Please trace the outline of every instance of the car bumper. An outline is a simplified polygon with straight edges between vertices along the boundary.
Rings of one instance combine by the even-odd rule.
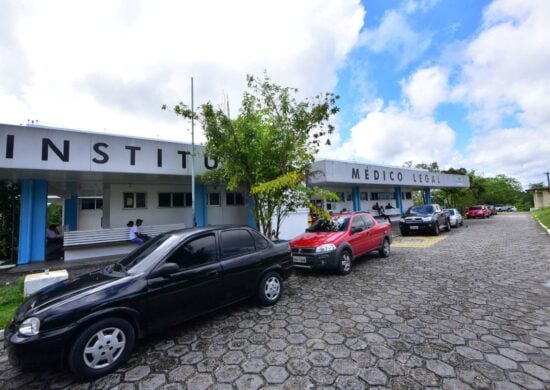
[[[337,250],[333,250],[333,251],[321,253],[293,254],[294,267],[298,268],[309,269],[332,269],[337,268],[338,264],[338,260]]]
[[[424,232],[429,232],[433,231],[435,227],[435,223],[431,222],[429,223],[400,223],[400,228],[401,232],[407,233]]]
[[[4,348],[7,352],[9,362],[13,365],[26,369],[33,369],[57,366],[61,365],[67,342],[71,336],[72,332],[72,327],[58,329],[51,331],[42,332],[34,336],[23,336],[17,333],[15,327],[12,322],[5,330],[4,337]]]

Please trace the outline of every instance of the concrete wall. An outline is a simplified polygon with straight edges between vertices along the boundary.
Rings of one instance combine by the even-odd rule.
[[[550,207],[550,192],[546,189],[542,189],[544,190],[537,190],[533,191],[534,207],[536,209],[548,207]]]

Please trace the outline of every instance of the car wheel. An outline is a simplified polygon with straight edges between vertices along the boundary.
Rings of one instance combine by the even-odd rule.
[[[379,253],[380,257],[386,258],[387,257],[390,255],[390,244],[388,239],[386,238],[385,238],[382,245],[381,250],[380,248]]]
[[[436,236],[438,236],[440,233],[440,228],[438,222],[436,222],[433,230],[433,234]]]
[[[78,377],[85,380],[89,380],[101,377],[113,371],[127,360],[134,346],[135,340],[135,332],[133,326],[126,320],[119,318],[105,318],[90,325],[81,332],[74,341],[70,348],[68,355],[68,361],[69,369]]]
[[[263,306],[269,306],[273,305],[278,302],[282,294],[283,289],[283,285],[282,278],[277,272],[268,272],[262,279],[259,285],[257,295],[259,303]]]
[[[463,226],[463,220],[461,220],[459,225],[462,226]]]
[[[451,231],[451,227],[450,220],[447,220],[446,225],[446,231],[449,232]]]
[[[352,265],[352,257],[351,253],[347,250],[343,250],[340,255],[340,257],[338,265],[338,273],[342,275],[344,275],[350,273]]]

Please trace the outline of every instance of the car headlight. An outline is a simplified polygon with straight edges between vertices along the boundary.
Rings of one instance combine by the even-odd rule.
[[[26,336],[30,336],[35,335],[39,333],[40,325],[40,320],[36,317],[31,317],[26,319],[20,324],[19,329],[19,333]]]
[[[432,221],[432,217],[422,217],[422,221],[425,222],[430,222]]]
[[[401,223],[405,223],[406,222],[405,218],[401,218],[400,221]]]
[[[336,249],[336,246],[333,244],[323,244],[316,248],[316,252],[319,253],[332,251]]]

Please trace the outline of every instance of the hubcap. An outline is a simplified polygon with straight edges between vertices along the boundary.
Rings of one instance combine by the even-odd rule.
[[[277,298],[279,296],[281,287],[280,282],[278,278],[274,276],[267,278],[265,285],[265,295],[269,300],[273,300]]]
[[[383,250],[385,255],[388,255],[390,251],[390,247],[389,246],[388,241],[384,241],[384,243]]]
[[[100,330],[89,339],[84,349],[83,354],[84,361],[87,366],[93,369],[99,369],[107,367],[113,364],[120,356],[124,350],[126,343],[125,333],[118,328],[112,327],[108,327]]]
[[[350,270],[351,266],[351,258],[349,254],[345,253],[342,256],[341,262],[343,270],[346,272]]]

